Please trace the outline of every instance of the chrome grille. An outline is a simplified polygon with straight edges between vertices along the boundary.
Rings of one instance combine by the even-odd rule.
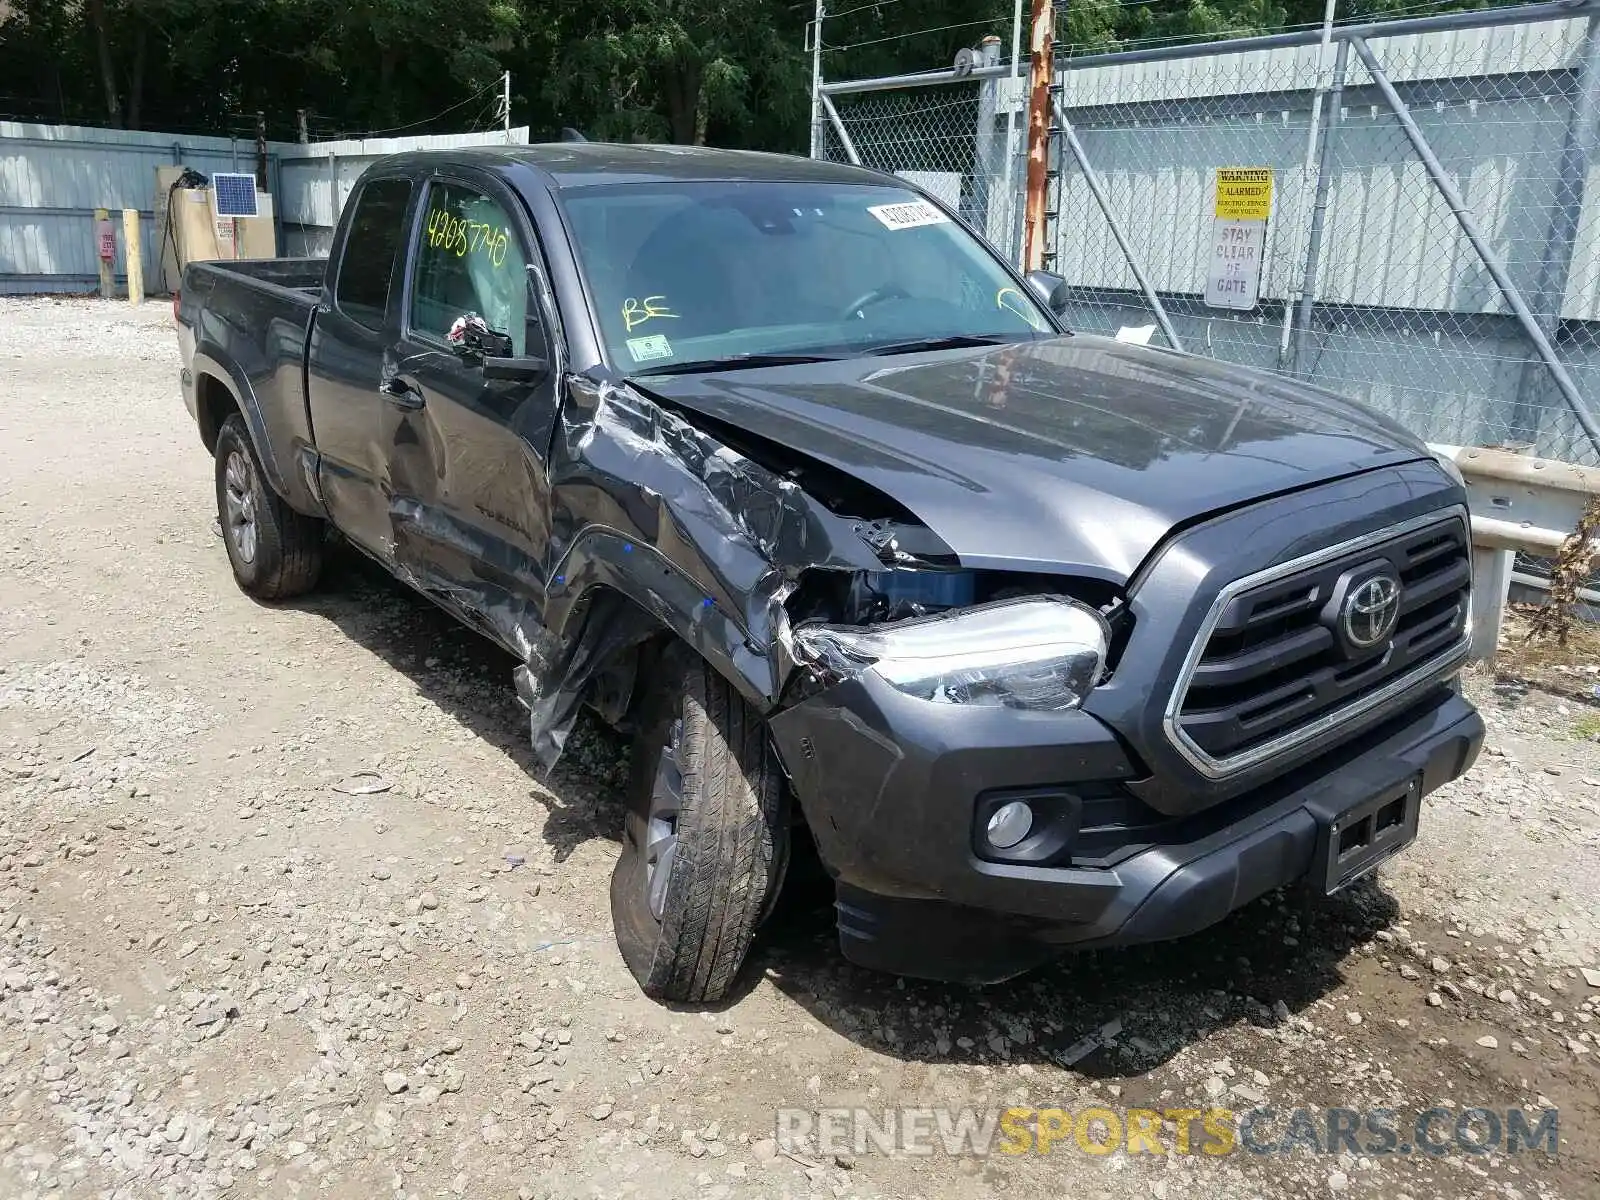
[[[1201,772],[1216,777],[1254,765],[1324,732],[1330,725],[1368,710],[1441,673],[1464,655],[1470,600],[1470,537],[1464,511],[1451,510],[1382,530],[1240,580],[1219,595],[1184,666],[1167,713],[1167,734]],[[1369,648],[1355,646],[1339,631],[1344,587],[1379,573],[1400,581],[1399,613],[1390,636]]]

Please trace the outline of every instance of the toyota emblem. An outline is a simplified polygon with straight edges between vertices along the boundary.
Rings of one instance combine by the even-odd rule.
[[[1400,582],[1392,575],[1384,574],[1371,577],[1349,592],[1345,599],[1341,619],[1344,634],[1350,645],[1358,649],[1370,648],[1387,639],[1396,625],[1400,612]]]

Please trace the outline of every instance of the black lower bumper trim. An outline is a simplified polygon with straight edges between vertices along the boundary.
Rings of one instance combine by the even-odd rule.
[[[1198,933],[1268,891],[1322,872],[1318,853],[1339,816],[1415,782],[1423,794],[1464,773],[1475,759],[1483,741],[1484,724],[1472,706],[1454,693],[1376,743],[1351,751],[1348,760],[1243,819],[1191,844],[1153,847],[1106,870],[1030,871],[1028,903],[1006,911],[1006,902],[1018,900],[1013,879],[997,893],[994,907],[869,891],[842,877],[838,882],[839,934],[844,955],[860,965],[908,976],[975,983],[1000,981],[1042,964],[1062,950],[1156,942]],[[987,865],[971,861],[963,869],[980,873]],[[1096,903],[1084,904],[1086,887]]]

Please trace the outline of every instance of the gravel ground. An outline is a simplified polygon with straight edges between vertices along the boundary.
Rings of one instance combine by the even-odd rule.
[[[1212,933],[1170,946],[1080,956],[1011,984],[979,991],[870,976],[838,960],[819,889],[798,885],[765,932],[736,999],[718,1011],[671,1010],[640,998],[613,945],[605,887],[616,852],[623,750],[607,733],[582,726],[552,779],[532,767],[504,656],[362,565],[340,560],[317,595],[278,609],[253,604],[234,587],[216,535],[210,466],[181,403],[169,312],[81,301],[0,299],[0,1196],[799,1197],[1600,1196],[1600,971],[1600,805],[1600,710],[1482,669],[1467,682],[1491,722],[1490,750],[1469,778],[1430,799],[1418,843],[1370,885],[1318,905],[1284,894],[1249,906]],[[1559,1107],[1560,1154],[1130,1154],[1090,1155],[1067,1142],[1048,1156],[780,1152],[772,1137],[779,1107],[1008,1106],[1454,1108]],[[1115,1023],[1107,1044],[1080,1057],[1080,1040]]]

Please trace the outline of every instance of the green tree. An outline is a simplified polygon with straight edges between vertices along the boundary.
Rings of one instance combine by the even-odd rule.
[[[623,0],[603,5],[575,2],[563,12],[560,60],[548,73],[546,95],[554,109],[589,127],[588,135],[627,140],[666,140],[687,144],[704,143],[713,127],[736,143],[751,129],[780,130],[785,124],[802,125],[808,87],[801,39],[804,20],[800,8],[767,0]]]

